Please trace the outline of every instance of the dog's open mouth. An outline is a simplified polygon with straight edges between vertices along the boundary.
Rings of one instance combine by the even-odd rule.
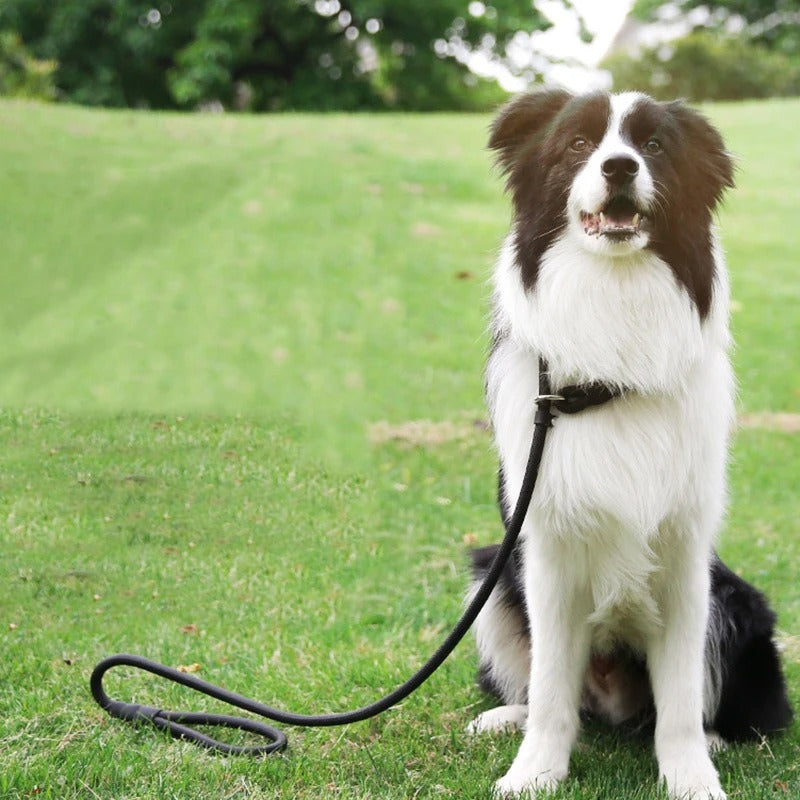
[[[581,212],[581,222],[586,234],[592,236],[598,235],[605,236],[615,239],[623,239],[631,237],[639,233],[646,218],[629,197],[624,195],[618,195],[612,198],[598,213]]]

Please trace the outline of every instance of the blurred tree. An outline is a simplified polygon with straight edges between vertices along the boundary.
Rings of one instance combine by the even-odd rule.
[[[177,105],[190,108],[216,101],[229,108],[275,109],[284,108],[347,109],[380,106],[380,100],[366,70],[359,70],[359,50],[346,34],[349,24],[339,5],[316,4],[324,11],[336,11],[336,15],[320,13],[297,0],[206,0],[204,9],[194,29],[192,39],[175,54],[175,63],[167,75],[168,85]]]
[[[36,57],[54,60],[58,65],[54,76],[60,97],[70,101],[90,105],[167,107],[173,104],[165,80],[165,72],[173,64],[173,53],[189,39],[202,9],[202,3],[182,3],[185,8],[164,26],[162,14],[151,0],[53,0],[49,3],[38,0],[4,0],[0,5],[0,29],[16,31]]]
[[[736,99],[800,94],[800,0],[672,0],[636,0],[632,14],[644,23],[681,20],[686,23],[690,33],[684,37],[630,54],[615,54],[604,64],[613,74],[615,89],[640,88],[662,98],[680,96],[696,101],[714,99]]]
[[[337,109],[375,108],[449,109],[481,107],[503,95],[494,82],[474,76],[464,64],[471,51],[479,50],[499,60],[516,31],[542,29],[549,25],[529,0],[294,0],[170,0],[4,0],[0,5],[0,30],[15,31],[34,57],[56,61],[55,82],[62,97],[73,102],[98,105],[193,108],[208,105],[258,110],[290,108]]]
[[[53,100],[56,96],[53,74],[56,68],[55,62],[41,60],[33,58],[24,46],[18,34],[8,31],[0,31],[0,94],[44,100]]]
[[[800,57],[800,0],[676,0],[666,4],[664,0],[636,0],[633,10],[634,16],[644,21],[655,21],[667,6],[677,7],[680,12],[686,14],[694,9],[706,7],[712,14],[705,26],[721,30],[737,16],[748,25],[743,34],[751,40],[770,49],[780,51],[791,57]]]
[[[647,49],[634,56],[623,54],[613,56],[603,65],[612,72],[615,91],[643,90],[660,99],[686,98],[691,101],[723,100],[796,95],[800,94],[800,64],[783,54],[752,43],[745,38],[733,36],[721,36],[713,32],[700,30],[667,44]]]

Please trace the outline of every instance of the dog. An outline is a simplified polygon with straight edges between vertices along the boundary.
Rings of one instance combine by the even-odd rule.
[[[513,201],[513,222],[495,265],[491,348],[486,371],[487,398],[499,461],[499,506],[506,526],[520,490],[533,429],[541,357],[554,394],[567,385],[603,384],[614,399],[574,415],[557,415],[546,443],[538,480],[514,554],[475,624],[481,684],[505,704],[482,714],[469,726],[472,733],[514,727],[525,729],[518,754],[494,790],[501,798],[554,788],[566,777],[582,714],[595,714],[615,724],[642,725],[652,719],[659,774],[672,798],[726,798],[710,756],[710,744],[751,738],[784,729],[793,718],[773,634],[775,617],[763,595],[722,564],[714,549],[726,502],[726,458],[734,414],[735,386],[729,359],[729,285],[713,215],[726,189],[734,186],[734,167],[719,132],[702,115],[680,102],[661,103],[639,93],[573,95],[563,90],[544,90],[515,97],[496,117],[489,138]],[[472,598],[497,549],[489,546],[473,553]]]

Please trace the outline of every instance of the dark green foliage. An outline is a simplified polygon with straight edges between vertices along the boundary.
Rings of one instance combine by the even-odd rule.
[[[707,31],[697,31],[668,45],[645,50],[637,57],[622,55],[613,57],[604,65],[612,72],[615,90],[639,89],[663,99],[682,97],[691,101],[728,100],[777,96],[792,96],[800,94],[800,62],[740,37],[724,36]]]
[[[175,53],[175,64],[168,74],[168,85],[172,97],[178,106],[188,108],[219,100],[224,106],[265,110],[288,108],[313,108],[322,109],[375,107],[380,103],[367,76],[357,72],[358,52],[345,35],[345,28],[334,19],[325,18],[296,0],[274,0],[269,4],[253,0],[208,0],[188,43]]]
[[[165,73],[173,61],[173,53],[190,37],[202,10],[200,3],[181,3],[181,12],[169,14],[169,24],[153,25],[147,19],[155,4],[149,0],[56,0],[46,3],[35,0],[7,0],[0,9],[0,29],[14,29],[36,57],[56,60],[55,79],[60,95],[68,101],[89,105],[166,107],[173,104],[166,85]]]
[[[164,108],[193,108],[209,104],[247,110],[396,108],[403,109],[450,109],[486,107],[503,96],[495,83],[474,77],[447,49],[448,43],[470,48],[487,47],[500,54],[515,31],[545,27],[547,23],[528,0],[497,0],[477,17],[469,13],[467,0],[305,0],[199,0],[192,2],[149,0],[6,0],[0,7],[0,30],[15,31],[34,57],[57,62],[54,77],[60,96],[69,101],[92,105]]]

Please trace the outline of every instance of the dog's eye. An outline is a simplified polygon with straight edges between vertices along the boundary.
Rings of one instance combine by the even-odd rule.
[[[657,154],[662,151],[662,147],[661,143],[657,138],[653,137],[648,140],[644,145],[643,150],[649,154]]]
[[[570,145],[571,149],[576,152],[583,152],[590,148],[590,144],[587,139],[579,136],[573,139]]]

